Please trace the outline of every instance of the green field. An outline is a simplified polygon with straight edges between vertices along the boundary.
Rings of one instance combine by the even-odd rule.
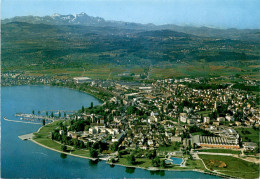
[[[128,166],[135,166],[147,168],[152,166],[152,160],[147,158],[136,158],[136,164],[134,165],[129,164],[128,160],[127,162],[127,156],[129,155],[126,155],[122,158],[120,158],[118,164],[122,164]]]
[[[172,144],[169,146],[159,146],[158,151],[163,152],[171,152],[179,150],[180,145],[178,144],[172,143],[174,144]]]
[[[202,150],[196,150],[200,152],[205,152],[220,153],[226,153],[235,154],[239,154],[242,152],[228,149],[200,149]]]
[[[203,116],[204,117],[210,116],[208,115],[212,112],[210,111],[199,111],[198,114]]]
[[[190,160],[190,159],[186,161],[186,167],[184,168],[189,169],[196,169],[205,170],[205,168],[201,160]]]
[[[43,127],[39,132],[40,133],[34,133],[35,137],[34,138],[35,141],[41,144],[51,148],[57,150],[61,152],[64,152],[61,149],[61,144],[58,143],[50,139],[50,134],[58,125],[61,121],[56,121]],[[90,154],[88,150],[84,150],[76,149],[73,147],[68,146],[67,150],[71,150],[71,154],[73,154],[85,157],[90,157]]]
[[[242,141],[245,142],[252,142],[259,143],[259,130],[255,130],[252,128],[236,128],[235,130],[237,131],[242,138]]]
[[[258,178],[259,176],[259,166],[256,164],[250,162],[244,161],[244,160],[228,156],[210,155],[204,155],[202,154],[198,156],[204,161],[204,162],[209,169],[216,170],[220,172],[233,177],[249,178]],[[222,161],[226,166],[227,167],[220,167]]]

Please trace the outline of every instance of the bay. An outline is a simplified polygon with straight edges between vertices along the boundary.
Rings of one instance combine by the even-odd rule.
[[[1,90],[1,177],[6,178],[125,178],[163,178],[218,178],[218,177],[197,172],[189,171],[162,171],[154,172],[137,168],[128,168],[121,166],[111,166],[102,161],[94,164],[91,160],[79,158],[71,156],[65,156],[37,145],[30,141],[23,141],[18,138],[19,135],[36,132],[41,125],[30,124],[11,122],[3,120],[3,116],[4,116],[12,120],[19,120],[19,118],[14,115],[19,112],[24,113],[32,113],[32,110],[38,111],[51,110],[76,110],[81,109],[82,104],[86,107],[90,106],[91,101],[96,105],[101,104],[101,101],[88,94],[74,90],[64,88],[45,86],[16,86],[12,87],[2,87]]]

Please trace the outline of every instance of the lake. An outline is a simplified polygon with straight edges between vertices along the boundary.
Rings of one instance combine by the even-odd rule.
[[[119,166],[111,166],[102,161],[94,164],[91,160],[79,158],[71,156],[65,156],[58,153],[39,146],[31,141],[23,141],[18,138],[19,135],[36,132],[41,125],[35,124],[30,124],[11,122],[3,120],[3,116],[4,116],[12,120],[19,120],[19,118],[14,115],[19,112],[24,113],[32,113],[32,110],[38,111],[59,110],[76,110],[81,109],[82,104],[86,107],[90,106],[91,101],[96,105],[101,103],[99,100],[92,96],[78,91],[65,88],[42,86],[17,86],[13,87],[2,87],[1,90],[1,177],[4,178],[124,178],[156,178],[160,177],[171,178],[219,178],[217,177],[197,172],[187,171],[160,171],[154,172],[141,169],[136,169]]]

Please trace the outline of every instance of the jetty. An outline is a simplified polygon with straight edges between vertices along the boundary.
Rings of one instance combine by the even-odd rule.
[[[13,122],[21,123],[34,124],[38,125],[42,123],[27,122],[14,120],[6,119],[8,118],[4,117],[2,118],[6,121]]]
[[[54,118],[46,116],[40,115],[31,114],[21,113],[16,113],[15,116],[26,118],[38,119],[53,120],[54,120]]]
[[[34,134],[32,133],[28,134],[24,134],[26,135],[17,136],[22,140],[31,140],[33,138]]]
[[[70,113],[75,113],[79,111],[73,110],[75,111],[69,110],[44,110],[40,112],[42,113],[51,112],[56,113],[60,113],[58,112],[63,113],[61,112]]]

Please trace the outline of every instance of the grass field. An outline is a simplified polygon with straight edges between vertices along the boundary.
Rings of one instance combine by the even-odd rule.
[[[245,161],[244,160],[228,156],[210,155],[202,155],[202,154],[198,156],[203,160],[205,164],[209,169],[216,170],[227,175],[235,177],[244,178],[258,178],[259,176],[259,166],[256,164]],[[222,163],[224,162],[225,163],[226,167],[220,167],[221,161]]]
[[[186,169],[198,169],[205,170],[205,168],[201,160],[187,160],[186,165]]]
[[[57,143],[57,142],[50,139],[50,133],[56,128],[58,123],[62,121],[56,121],[52,123],[43,127],[39,132],[40,133],[35,133],[34,132],[35,136],[34,140],[39,143],[46,146],[59,151],[64,152],[61,149],[61,144]],[[85,157],[90,157],[90,154],[88,150],[84,150],[76,149],[73,147],[69,147],[71,146],[67,147],[67,150],[71,150],[71,154],[79,155]]]
[[[118,164],[120,164],[131,167],[141,167],[146,168],[153,167],[152,164],[152,159],[146,158],[136,158],[136,163],[134,165],[130,164],[127,160],[127,156],[129,155],[124,155],[124,157],[123,155],[121,159],[120,157]],[[168,165],[164,168],[160,167],[157,168],[161,169],[180,169],[178,170],[187,169],[201,169],[202,166],[203,168],[203,164],[199,162],[202,162],[200,161],[194,161],[194,163],[190,162],[190,165],[186,168],[185,166],[185,168],[175,165]]]
[[[179,150],[179,145],[173,144],[169,146],[159,146],[158,151],[163,152],[172,152],[178,150]]]
[[[147,168],[152,166],[152,160],[147,158],[136,158],[136,164],[134,165],[130,164],[127,160],[127,158],[129,155],[128,153],[127,155],[123,155],[121,159],[120,157],[118,164],[122,164],[128,166],[142,167]]]
[[[251,128],[236,128],[235,130],[237,131],[242,138],[242,141],[245,142],[251,141],[252,142],[259,143],[259,131],[257,130],[255,130]]]
[[[228,149],[203,149],[201,150],[197,150],[200,152],[205,152],[220,153],[226,153],[235,154],[239,154],[242,152]]]
[[[204,117],[210,116],[208,115],[212,112],[210,111],[199,111],[198,114],[203,116]]]

